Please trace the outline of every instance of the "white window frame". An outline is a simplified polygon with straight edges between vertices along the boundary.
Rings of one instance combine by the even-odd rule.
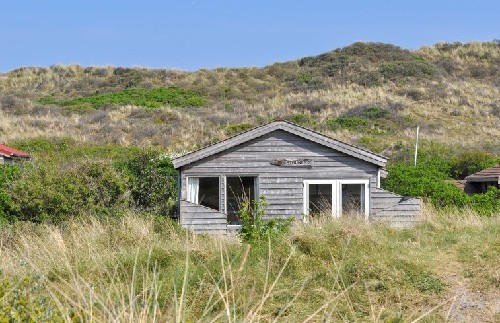
[[[332,217],[338,218],[342,216],[342,195],[341,184],[364,184],[364,216],[367,221],[369,217],[370,198],[369,189],[369,179],[334,179],[330,180],[303,180],[303,210],[305,215],[309,215],[309,184],[332,184],[332,209],[331,211]]]
[[[309,185],[312,184],[331,184],[332,186],[332,208],[331,213],[333,217],[339,217],[337,210],[338,210],[337,205],[337,198],[336,198],[338,194],[337,191],[337,180],[304,180],[303,198],[304,204],[304,214],[307,215],[309,214]]]
[[[221,186],[223,178],[223,176],[219,175],[188,175],[190,176],[186,176],[186,198],[185,196],[186,201],[188,200],[189,196],[189,179],[192,178],[218,178],[219,180],[218,192],[219,194],[219,210],[213,210],[220,212],[220,213],[224,213],[222,201],[222,195]],[[200,204],[194,203],[193,204],[199,205],[203,207],[207,207]]]
[[[368,220],[369,216],[370,199],[369,184],[369,179],[348,179],[344,180],[338,180],[338,212],[337,214],[341,215],[342,207],[342,195],[341,197],[342,192],[341,185],[346,184],[364,184],[364,201],[365,199],[364,208],[364,215],[366,220]]]

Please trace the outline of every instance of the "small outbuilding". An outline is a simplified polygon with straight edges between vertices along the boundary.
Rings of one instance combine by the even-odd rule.
[[[323,135],[306,128],[284,121],[276,121],[247,131],[228,139],[174,159],[173,163],[179,174],[179,215],[181,225],[200,233],[225,233],[240,228],[239,210],[243,201],[251,201],[265,195],[268,205],[265,214],[268,219],[274,217],[304,219],[309,216],[358,217],[371,221],[386,221],[395,226],[408,226],[418,221],[422,202],[418,199],[403,197],[380,188],[380,179],[387,161],[385,157]]]
[[[500,188],[500,164],[480,171],[468,176],[463,180],[451,180],[450,182],[462,190],[466,193],[470,195],[474,194],[478,194],[487,192],[489,187],[493,187]]]
[[[15,149],[2,144],[0,144],[0,164],[13,164],[22,161],[28,160],[32,157],[28,153],[21,151]]]

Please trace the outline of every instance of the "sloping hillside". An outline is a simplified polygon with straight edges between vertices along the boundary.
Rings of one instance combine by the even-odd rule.
[[[173,151],[188,150],[222,139],[253,126],[275,119],[285,119],[317,130],[342,140],[391,156],[412,143],[416,126],[420,124],[423,143],[432,140],[460,150],[480,149],[499,154],[500,148],[500,43],[440,44],[411,51],[387,44],[373,43],[357,43],[316,56],[259,68],[224,68],[191,72],[112,67],[53,66],[49,68],[20,68],[0,76],[0,140],[9,143],[35,137],[70,137],[80,141],[100,144],[111,143],[126,145],[159,146]]]

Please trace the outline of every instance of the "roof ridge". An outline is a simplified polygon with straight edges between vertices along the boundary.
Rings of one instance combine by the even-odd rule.
[[[277,130],[282,130],[294,135],[344,153],[351,156],[382,166],[387,162],[387,158],[383,156],[322,134],[311,129],[297,125],[288,121],[281,120],[274,121],[252,128],[220,141],[203,147],[173,159],[174,167],[177,168],[220,152]],[[254,133],[255,137],[248,139],[244,138],[246,133]],[[263,133],[259,133],[259,129],[264,129]],[[205,154],[201,153],[206,150]]]

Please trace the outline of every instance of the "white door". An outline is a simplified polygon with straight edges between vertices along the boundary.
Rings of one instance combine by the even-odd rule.
[[[363,217],[368,218],[369,212],[369,180],[361,179],[356,179],[352,180],[304,180],[304,214],[311,215],[330,215],[334,217],[346,216]]]

